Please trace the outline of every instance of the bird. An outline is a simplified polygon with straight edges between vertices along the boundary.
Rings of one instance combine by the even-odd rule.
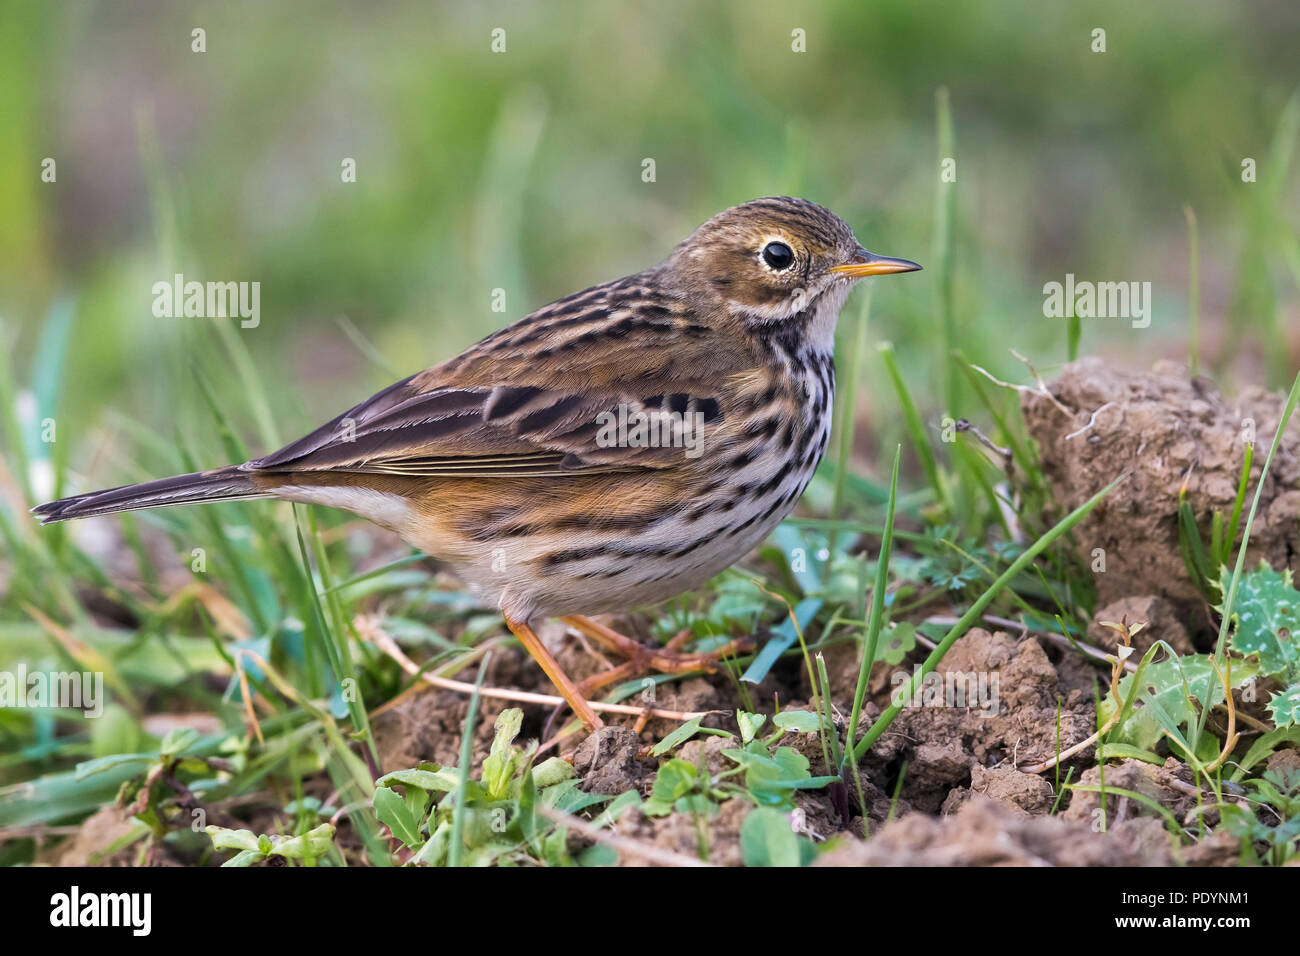
[[[792,511],[829,444],[835,381],[834,330],[851,288],[862,278],[920,270],[916,262],[870,253],[842,218],[808,199],[769,196],[730,207],[706,221],[652,268],[566,296],[489,335],[453,358],[397,382],[277,451],[244,463],[64,498],[32,509],[44,523],[179,504],[269,498],[345,509],[394,532],[415,548],[447,564],[481,602],[495,608],[589,732],[604,725],[587,699],[600,680],[574,684],[535,632],[539,621],[554,617],[628,660],[628,666],[671,672],[712,669],[738,642],[711,654],[680,654],[684,635],[659,648],[646,647],[591,617],[658,603],[695,588],[748,554]]]

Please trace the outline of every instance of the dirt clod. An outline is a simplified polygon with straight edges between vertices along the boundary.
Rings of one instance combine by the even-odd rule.
[[[419,692],[379,715],[373,722],[380,771],[385,773],[414,767],[424,761],[453,766],[458,762],[460,743],[469,707],[469,696],[446,690],[421,688]],[[532,689],[546,678],[518,647],[494,652],[485,681],[485,685]],[[495,733],[495,721],[504,709],[516,705],[509,701],[483,697],[475,727],[474,766],[478,766],[487,752]],[[540,736],[543,721],[548,712],[536,707],[525,708],[525,719],[518,743]],[[474,680],[474,671],[457,676],[461,679]]]
[[[916,747],[909,765],[905,790],[912,804],[919,809],[936,809],[942,803],[943,795],[955,787],[965,784],[970,779],[972,759],[957,743],[950,741],[942,743],[926,743]]]
[[[917,808],[937,811],[952,786],[966,783],[971,763],[989,766],[1012,761],[1017,765],[1045,761],[1058,751],[1058,703],[1060,726],[1059,749],[1065,749],[1087,738],[1096,729],[1090,693],[1062,688],[1055,668],[1038,641],[975,628],[956,642],[936,672],[941,678],[930,701],[916,707],[905,707],[872,754],[887,761],[900,757],[910,761],[902,794]],[[952,690],[967,690],[964,702],[952,695]],[[946,747],[959,748],[959,754],[946,752]],[[983,696],[969,692],[983,686]]]
[[[1290,748],[1279,750],[1268,757],[1265,765],[1267,771],[1282,773],[1300,774],[1300,751]]]
[[[1022,392],[1022,408],[1028,430],[1037,443],[1046,475],[1063,512],[1077,507],[1112,480],[1128,472],[1128,476],[1073,532],[1084,559],[1094,570],[1100,599],[1104,604],[1132,594],[1155,594],[1172,600],[1188,623],[1204,605],[1184,566],[1178,539],[1179,488],[1186,482],[1188,498],[1202,530],[1209,528],[1211,512],[1231,514],[1248,440],[1256,442],[1250,485],[1255,486],[1286,402],[1282,395],[1251,386],[1230,401],[1203,378],[1191,379],[1177,363],[1160,361],[1145,375],[1123,371],[1092,357],[1066,365],[1058,379],[1048,386],[1054,399],[1033,391]],[[1248,562],[1266,559],[1273,567],[1298,566],[1300,527],[1294,519],[1300,508],[1300,420],[1293,420],[1272,464],[1250,540]],[[1072,410],[1072,416],[1060,410],[1058,403]],[[1104,559],[1104,573],[1096,566]]]
[[[632,807],[620,818],[617,830],[620,835],[691,858],[704,858],[715,865],[738,866],[743,862],[739,839],[740,827],[754,805],[740,799],[731,799],[721,803],[715,815],[697,818],[689,814],[677,813],[662,817],[648,817],[637,807]],[[621,854],[620,865],[641,865],[645,862],[629,854]]]
[[[1023,773],[1008,765],[986,768],[976,764],[971,767],[969,789],[956,789],[950,792],[943,805],[942,812],[946,815],[954,812],[974,797],[982,797],[998,801],[1009,807],[1026,815],[1044,815],[1052,808],[1055,797],[1051,784],[1045,779],[1036,775]]]
[[[631,789],[641,791],[643,781],[654,773],[654,762],[643,762],[637,758],[641,747],[638,736],[629,728],[618,726],[606,726],[588,736],[579,746],[574,756],[574,767],[582,777],[582,789],[590,793],[616,795]]]
[[[1196,796],[1187,790],[1191,777],[1185,766],[1170,757],[1162,767],[1130,758],[1104,767],[1104,787],[1108,790],[1117,789],[1139,793],[1167,808],[1179,819],[1195,806]],[[1060,814],[1065,819],[1099,825],[1102,795],[1096,791],[1074,790],[1069,807]],[[1107,793],[1106,798],[1106,822],[1109,827],[1138,815],[1150,815],[1155,812],[1133,798]],[[1101,787],[1103,782],[1099,767],[1089,767],[1076,781],[1082,786]]]
[[[851,840],[819,857],[814,866],[969,866],[1008,865],[1109,866],[1169,865],[1173,860],[1167,846],[1152,848],[1147,842],[1130,840],[1127,834],[1097,834],[1089,826],[1049,816],[1027,816],[1005,804],[975,795],[953,815],[938,818],[912,813],[888,824],[867,841]]]

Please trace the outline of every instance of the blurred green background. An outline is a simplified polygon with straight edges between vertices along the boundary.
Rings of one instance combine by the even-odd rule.
[[[1006,349],[1017,347],[1046,374],[1066,357],[1064,322],[1042,316],[1042,285],[1072,272],[1081,279],[1152,281],[1155,320],[1143,331],[1121,320],[1085,321],[1081,349],[1143,368],[1159,356],[1188,356],[1189,278],[1185,203],[1199,216],[1205,365],[1237,380],[1283,385],[1296,365],[1299,191],[1289,167],[1300,60],[1300,6],[1293,2],[905,3],[658,2],[440,3],[43,3],[6,0],[0,7],[0,347],[9,352],[17,384],[38,396],[21,419],[57,418],[60,457],[94,486],[145,477],[152,468],[143,435],[184,436],[206,466],[223,463],[195,373],[201,369],[256,452],[308,429],[392,380],[451,355],[486,333],[561,295],[654,263],[701,221],[728,205],[769,193],[805,195],[839,212],[873,251],[935,261],[937,196],[953,201],[953,341],[939,334],[943,270],[877,285],[870,336],[895,342],[910,388],[928,416],[942,411],[947,347],[1009,378],[1026,374]],[[196,280],[261,281],[261,325],[152,315],[152,284],[179,271]],[[873,356],[860,390],[866,464],[900,436],[892,395]],[[950,90],[958,182],[940,187],[935,91]],[[268,396],[261,429],[227,345],[233,330]],[[1241,183],[1242,158],[1257,160],[1259,183]],[[43,158],[57,160],[57,183],[40,181]],[[357,182],[341,182],[343,158],[356,159]],[[40,349],[64,356],[57,374],[41,362]],[[206,30],[206,53],[191,52],[193,28]],[[505,29],[506,53],[492,53],[490,32]],[[506,313],[491,311],[494,288],[506,290]],[[806,31],[806,53],[792,52],[792,30]],[[1106,30],[1106,53],[1092,52],[1094,28]],[[656,160],[656,182],[641,180],[645,157]],[[61,384],[43,393],[37,375]]]

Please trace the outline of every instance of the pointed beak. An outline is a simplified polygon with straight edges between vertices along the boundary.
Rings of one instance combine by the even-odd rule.
[[[920,265],[910,260],[876,255],[859,246],[852,261],[846,264],[831,267],[829,271],[836,275],[853,278],[918,271],[922,269]]]

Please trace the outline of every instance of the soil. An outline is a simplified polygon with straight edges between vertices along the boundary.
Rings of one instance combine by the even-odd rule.
[[[1150,798],[1165,807],[1180,821],[1197,807],[1196,791],[1192,784],[1192,775],[1186,766],[1170,757],[1162,768],[1137,760],[1129,759],[1107,764],[1105,770],[1104,787],[1135,792]],[[1076,791],[1069,805],[1061,814],[1062,818],[1097,825],[1102,819],[1102,797],[1100,793]],[[1104,815],[1108,825],[1117,825],[1134,816],[1141,804],[1131,798],[1107,794]],[[1100,769],[1095,766],[1085,770],[1077,781],[1083,786],[1098,786],[1103,783]],[[1206,817],[1208,823],[1217,823],[1217,816],[1212,814]]]
[[[891,822],[867,840],[849,839],[819,857],[814,866],[980,866],[1003,865],[1036,866],[1121,866],[1172,865],[1172,844],[1158,819],[1135,819],[1106,833],[1096,832],[1086,825],[1065,821],[1057,817],[1029,816],[995,800],[979,796],[966,803],[952,815],[937,818],[914,813]]]
[[[573,759],[573,766],[583,778],[583,789],[591,793],[615,796],[629,790],[636,790],[646,796],[655,772],[655,762],[641,758],[643,745],[639,737],[629,728],[618,726],[607,726],[588,736],[578,747]]]
[[[964,705],[906,707],[858,767],[865,814],[849,786],[848,817],[826,790],[798,792],[791,826],[819,842],[836,841],[817,865],[1238,865],[1239,844],[1224,834],[1179,848],[1149,805],[1108,794],[1103,815],[1100,794],[1072,790],[1057,801],[1051,772],[1037,776],[1015,768],[1047,760],[1095,731],[1094,690],[1108,675],[1080,656],[1034,636],[975,628],[956,642],[936,672],[941,681],[985,674],[993,695]],[[454,764],[467,703],[461,695],[432,690],[403,703],[374,721],[384,771],[413,766],[423,760]],[[578,769],[585,791],[614,795],[633,789],[648,797],[659,761],[648,750],[675,725],[653,719],[638,736],[628,725],[614,724],[560,749]],[[719,814],[696,821],[681,814],[653,818],[631,809],[617,823],[618,836],[691,857],[705,852],[713,864],[740,865],[739,829],[753,806],[741,799],[723,800]],[[1140,792],[1183,821],[1197,807],[1192,778],[1185,766],[1171,757],[1163,767],[1129,759],[1106,766],[1104,786]],[[1184,651],[1191,645],[1169,601],[1156,595],[1122,597],[1098,611],[1088,636],[1100,646],[1113,647],[1113,633],[1098,622],[1124,617],[1150,621],[1136,645],[1159,638]],[[706,722],[736,732],[734,712],[741,703],[729,677],[712,675],[659,686],[658,707],[722,711]],[[808,708],[800,663],[782,661],[752,695],[757,709],[770,714],[778,697],[784,709]],[[545,690],[544,679],[522,652],[512,649],[494,654],[487,684]],[[879,663],[872,675],[859,733],[888,705],[897,677],[912,674],[910,659],[895,669]],[[704,735],[681,746],[679,757],[715,773],[735,766],[722,754],[735,740]],[[578,679],[596,670],[599,662],[579,641],[556,630],[547,635],[563,665]],[[853,648],[831,647],[826,655],[837,702],[851,698],[856,662]],[[818,735],[787,733],[779,742],[804,754],[814,775],[829,773]],[[1091,747],[1062,764],[1061,773],[1086,786],[1103,782]],[[476,732],[476,764],[485,754],[502,703],[486,699]],[[524,736],[539,737],[550,714],[544,707],[525,707]],[[1300,763],[1300,754],[1286,749],[1272,759],[1280,768]],[[622,853],[625,866],[645,862]],[[843,734],[844,715],[836,712],[837,730]]]
[[[729,800],[722,803],[716,816],[707,818],[702,829],[697,827],[696,820],[687,814],[674,814],[663,817],[648,817],[637,808],[632,808],[618,820],[617,832],[621,836],[690,858],[698,858],[703,854],[713,863],[725,866],[739,866],[742,862],[739,835],[741,826],[752,807],[742,801]],[[645,861],[621,854],[620,865],[645,865]]]
[[[1021,405],[1028,430],[1035,441],[1061,515],[1076,507],[1118,476],[1129,475],[1075,530],[1074,536],[1086,567],[1097,562],[1096,548],[1103,550],[1105,571],[1095,575],[1101,605],[1133,595],[1156,595],[1172,602],[1181,620],[1194,632],[1206,629],[1205,605],[1186,573],[1178,540],[1179,489],[1184,483],[1200,527],[1208,530],[1214,510],[1229,516],[1235,500],[1248,438],[1255,441],[1250,487],[1253,491],[1285,405],[1285,395],[1248,386],[1233,400],[1224,397],[1206,378],[1191,378],[1176,362],[1160,361],[1145,375],[1123,371],[1091,357],[1066,365],[1045,392],[1023,391]],[[1248,549],[1249,564],[1266,558],[1273,567],[1300,569],[1300,419],[1293,418],[1269,470]]]
[[[976,628],[957,641],[937,671],[938,675],[997,674],[997,707],[931,706],[906,709],[858,767],[866,808],[865,819],[851,786],[847,821],[826,791],[799,792],[791,825],[817,841],[839,841],[817,865],[1236,865],[1237,842],[1177,848],[1166,834],[1162,820],[1137,800],[1108,796],[1102,833],[1099,795],[1078,791],[1056,801],[1050,775],[1019,772],[1015,766],[1042,761],[1088,736],[1095,729],[1092,678],[1104,674],[1074,655],[1030,637]],[[464,696],[431,690],[400,705],[374,721],[384,771],[411,766],[423,760],[454,764],[467,703]],[[649,756],[649,748],[672,729],[667,722],[651,721],[639,736],[628,726],[611,724],[567,750],[588,792],[614,795],[633,789],[648,797],[659,761]],[[753,806],[741,799],[723,800],[718,814],[696,821],[683,814],[651,818],[632,808],[618,822],[617,836],[695,858],[703,850],[713,864],[740,865],[739,829]],[[1153,799],[1180,818],[1196,805],[1187,769],[1171,758],[1163,768],[1130,760],[1107,765],[1105,785],[1137,791]],[[735,732],[736,694],[729,678],[710,675],[660,687],[659,707],[721,709],[714,721]],[[685,743],[677,755],[714,773],[735,765],[721,754],[736,741],[709,735]],[[531,687],[540,686],[523,654],[510,650],[495,654],[488,684]],[[817,734],[787,733],[779,742],[806,755],[813,775],[828,772]],[[889,701],[891,670],[878,664],[860,730],[865,730]],[[764,696],[781,694],[783,708],[806,708],[808,702],[792,695],[798,687],[797,671],[784,672],[777,667]],[[500,702],[486,700],[476,734],[476,764],[485,755]],[[1090,748],[1062,766],[1084,785],[1098,783],[1099,774]],[[571,637],[558,646],[559,657],[580,676],[595,663]],[[524,736],[538,736],[550,712],[525,706]],[[623,864],[644,863],[624,853]]]
[[[381,773],[411,768],[423,762],[454,766],[458,763],[460,743],[468,712],[469,699],[465,694],[424,686],[413,696],[376,717],[372,722]],[[538,667],[516,646],[493,652],[483,683],[488,686],[549,693],[553,690]],[[475,727],[476,765],[481,761],[495,734],[494,722],[502,711],[513,705],[507,701],[482,697]],[[519,741],[540,738],[550,713],[539,707],[526,707]],[[563,641],[563,627],[548,621],[538,633],[553,649],[563,647],[562,664],[569,663],[575,653],[572,644]],[[474,681],[477,677],[477,667],[456,676],[461,680]]]

